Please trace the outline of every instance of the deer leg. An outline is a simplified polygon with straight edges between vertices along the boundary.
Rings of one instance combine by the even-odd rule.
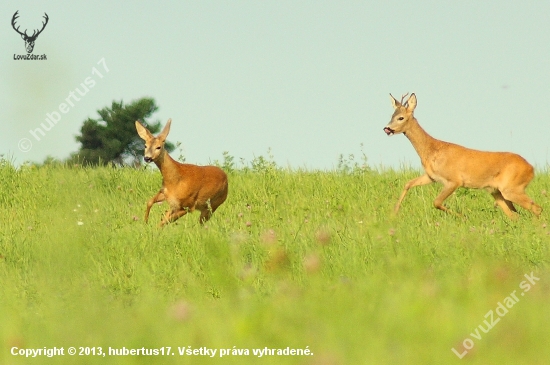
[[[410,188],[417,186],[421,186],[429,184],[433,182],[433,180],[426,174],[411,180],[407,182],[396,205],[394,209],[394,213],[397,213],[404,198]]]
[[[158,202],[161,202],[165,200],[165,195],[163,194],[163,190],[160,190],[155,196],[148,201],[145,216],[145,222],[147,223],[148,221],[150,210],[153,205]]]
[[[499,190],[496,190],[492,192],[491,193],[497,204],[502,210],[510,219],[514,219],[515,218],[515,214],[513,213],[517,212],[512,202],[508,200],[504,199],[504,198]]]
[[[433,202],[434,207],[443,211],[448,212],[448,208],[446,208],[443,204],[444,201],[458,188],[458,184],[451,182],[446,182],[443,189]]]
[[[199,222],[201,225],[208,221],[211,217],[214,212],[219,205],[215,205],[216,201],[213,201],[213,199],[209,199],[203,204],[199,205],[196,207],[201,213],[199,218]]]
[[[199,220],[199,221],[201,225],[208,221],[211,218],[213,211],[214,210],[209,207],[206,208],[202,210],[201,209],[201,214]]]
[[[542,208],[527,196],[524,191],[512,190],[503,190],[502,194],[505,199],[515,203],[519,205],[525,209],[529,210],[538,216],[542,213]]]
[[[227,196],[227,188],[225,190],[208,200],[204,206],[199,208],[201,210],[201,214],[199,220],[200,223],[203,224],[210,219],[212,215],[221,204],[226,200]]]
[[[167,224],[175,221],[184,215],[188,213],[188,208],[184,208],[177,211],[167,211],[164,218],[159,225],[161,227]]]
[[[228,193],[227,188],[221,191],[221,192],[214,196],[210,199],[210,207],[211,213],[214,213],[219,206],[223,203],[224,203],[227,197]]]

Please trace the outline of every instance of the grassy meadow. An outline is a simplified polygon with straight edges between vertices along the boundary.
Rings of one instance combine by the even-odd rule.
[[[146,202],[161,187],[161,174],[155,169],[69,167],[56,164],[15,168],[4,159],[0,164],[0,364],[493,364],[547,364],[550,357],[550,226],[550,172],[540,170],[527,192],[545,210],[539,220],[521,208],[518,221],[509,221],[485,191],[459,190],[446,201],[447,206],[466,217],[449,216],[433,208],[432,202],[441,186],[435,185],[411,189],[396,218],[390,213],[406,181],[420,174],[416,171],[373,170],[346,163],[329,172],[286,170],[261,157],[237,170],[229,159],[229,197],[204,227],[198,224],[199,213],[190,214],[162,229],[156,226],[168,205],[154,205],[148,226],[143,220]],[[64,356],[26,358],[11,351],[64,347]],[[156,349],[165,356],[109,356],[109,349]],[[300,350],[302,355],[277,355],[277,350]],[[214,357],[199,354],[206,349],[217,349]],[[73,356],[66,354],[72,345],[78,352]]]

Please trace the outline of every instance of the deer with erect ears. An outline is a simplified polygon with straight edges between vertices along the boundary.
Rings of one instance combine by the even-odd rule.
[[[165,214],[159,226],[173,222],[187,213],[196,210],[202,212],[198,221],[202,224],[208,221],[217,208],[226,200],[228,192],[228,182],[226,172],[215,166],[201,166],[180,163],[171,158],[164,147],[171,126],[171,119],[169,119],[162,132],[155,137],[137,120],[135,124],[138,134],[145,142],[144,160],[148,163],[153,161],[161,172],[163,179],[163,185],[159,192],[148,201],[145,216],[145,222],[148,222],[149,213],[153,204],[164,201],[168,202],[170,208]]]
[[[399,102],[390,94],[392,104],[395,110],[388,125],[384,128],[384,132],[389,136],[402,133],[409,139],[419,156],[425,173],[421,176],[407,182],[393,211],[397,213],[404,198],[410,188],[425,185],[435,182],[443,183],[443,189],[433,202],[435,208],[446,212],[449,210],[442,204],[458,187],[484,189],[490,192],[497,204],[510,219],[518,218],[514,203],[532,212],[538,217],[543,209],[526,195],[525,190],[534,176],[534,168],[523,158],[517,154],[506,152],[488,152],[469,149],[455,144],[437,140],[424,131],[413,114],[417,104],[417,99],[414,93],[404,103],[403,99],[409,94],[404,95]]]

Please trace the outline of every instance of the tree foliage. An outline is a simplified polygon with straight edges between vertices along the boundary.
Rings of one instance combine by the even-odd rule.
[[[153,122],[149,120],[152,114],[159,109],[153,98],[143,98],[124,105],[123,101],[118,102],[113,101],[111,107],[106,107],[98,111],[99,119],[88,118],[81,127],[80,135],[76,135],[76,141],[82,143],[79,151],[71,155],[70,162],[79,161],[83,163],[95,165],[105,165],[109,163],[120,165],[132,165],[139,164],[144,148],[144,144],[137,134],[134,121],[138,120],[148,128],[151,133],[156,134],[162,129],[160,121]],[[166,142],[165,147],[168,152],[172,151],[174,147],[173,143]]]

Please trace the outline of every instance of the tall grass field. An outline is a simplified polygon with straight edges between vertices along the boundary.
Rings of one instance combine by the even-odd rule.
[[[288,170],[260,157],[249,166],[235,169],[228,165],[229,198],[203,227],[196,212],[162,228],[157,227],[167,203],[153,206],[149,225],[143,219],[146,203],[161,187],[160,171],[153,169],[71,167],[55,164],[14,166],[4,159],[0,165],[0,364],[511,364],[547,364],[550,360],[550,225],[550,172],[539,170],[526,193],[545,209],[539,219],[519,207],[519,219],[511,222],[494,204],[488,192],[460,189],[446,201],[447,206],[463,216],[446,214],[433,208],[432,202],[442,186],[435,184],[410,190],[397,216],[391,213],[405,183],[421,173],[413,170],[377,170],[344,164],[332,171]]]

